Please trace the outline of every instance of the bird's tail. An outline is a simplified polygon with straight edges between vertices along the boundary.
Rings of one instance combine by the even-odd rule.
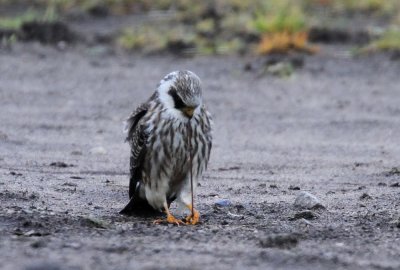
[[[147,200],[140,197],[140,184],[136,184],[139,182],[137,181],[132,181],[134,179],[131,179],[131,185],[132,187],[132,183],[135,187],[135,188],[134,192],[130,186],[130,200],[126,206],[120,211],[120,214],[127,215],[132,216],[130,215],[143,216],[153,216],[161,213],[159,211],[154,209],[148,202]]]
[[[126,206],[120,211],[120,214],[131,216],[133,215],[138,216],[153,216],[161,213],[162,212],[156,210],[151,206],[149,204],[146,200],[141,199],[134,196],[130,200]]]

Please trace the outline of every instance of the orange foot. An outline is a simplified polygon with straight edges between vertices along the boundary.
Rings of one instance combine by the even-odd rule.
[[[165,202],[164,204],[164,208],[166,215],[167,213],[167,218],[165,219],[158,219],[154,221],[153,220],[153,224],[162,224],[164,223],[169,224],[173,224],[179,226],[180,224],[184,225],[185,224],[182,220],[178,219],[177,219],[170,213],[167,202]]]
[[[198,211],[194,209],[193,208],[193,213],[192,213],[185,218],[185,223],[189,225],[194,225],[198,224],[200,219],[200,215]],[[192,209],[191,205],[186,206],[192,211]]]
[[[174,217],[173,215],[169,214],[168,214],[166,219],[158,219],[154,221],[153,220],[153,224],[169,224],[180,225],[184,225],[185,223],[181,220]]]

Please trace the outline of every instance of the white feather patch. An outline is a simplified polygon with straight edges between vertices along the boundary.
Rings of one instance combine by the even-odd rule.
[[[160,84],[157,90],[159,94],[159,98],[162,103],[165,107],[166,108],[166,112],[172,116],[173,117],[178,119],[182,121],[187,121],[187,117],[183,115],[183,113],[179,110],[175,108],[174,100],[173,99],[168,92],[175,83],[177,78],[176,76],[178,72],[176,71],[169,74],[162,80],[161,79]],[[168,76],[172,76],[174,77],[168,80],[165,80],[165,78],[170,77]]]
[[[131,127],[131,124],[129,120],[124,120],[122,124],[123,124],[123,133],[126,133],[126,135]]]

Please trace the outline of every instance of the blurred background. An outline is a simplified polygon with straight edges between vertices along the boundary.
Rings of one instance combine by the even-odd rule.
[[[386,51],[394,52],[400,50],[400,1],[396,0],[277,0],[265,1],[261,0],[251,1],[229,0],[210,1],[168,0],[30,0],[0,0],[0,38],[2,47],[10,47],[14,42],[35,40],[44,43],[53,43],[62,47],[69,43],[83,43],[91,45],[102,44],[126,51],[135,51],[147,54],[162,53],[171,53],[181,55],[238,54],[260,54],[300,52],[310,54],[318,53],[319,48],[316,43],[339,44],[353,44],[352,54]]]
[[[0,0],[0,269],[161,269],[240,269],[400,269],[400,159],[400,143],[400,0],[219,0],[213,1],[161,0]],[[123,122],[135,107],[149,98],[160,79],[171,71],[181,69],[193,70],[202,79],[205,103],[215,119],[214,140],[210,163],[195,201],[205,223],[198,227],[180,227],[152,226],[152,219],[123,217],[118,213],[128,201],[129,147],[124,141]],[[303,192],[310,193],[313,206],[298,208]]]

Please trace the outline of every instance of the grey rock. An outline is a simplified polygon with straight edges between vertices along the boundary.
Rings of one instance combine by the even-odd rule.
[[[231,205],[231,201],[227,199],[220,199],[216,201],[215,204],[216,206],[221,207],[226,207]]]
[[[319,199],[310,193],[303,191],[304,192],[300,192],[298,196],[296,198],[294,204],[294,206],[302,209],[325,209],[325,208],[319,200]]]

